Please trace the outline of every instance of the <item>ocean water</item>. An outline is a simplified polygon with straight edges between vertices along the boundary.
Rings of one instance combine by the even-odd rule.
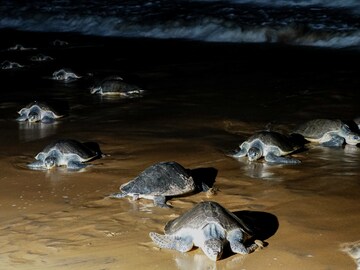
[[[0,9],[0,28],[7,28],[30,31],[69,32],[77,32],[89,35],[126,37],[144,37],[165,39],[174,38],[207,41],[211,42],[260,43],[266,42],[338,48],[351,47],[360,47],[360,2],[355,0],[295,0],[283,1],[257,0],[253,1],[245,0],[216,1],[188,0],[143,1],[139,0],[123,1],[101,1],[97,0],[85,1],[44,1],[38,0],[21,3],[16,1],[2,1]]]

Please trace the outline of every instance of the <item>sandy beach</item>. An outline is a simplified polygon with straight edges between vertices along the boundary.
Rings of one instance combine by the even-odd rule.
[[[360,57],[357,51],[293,47],[287,45],[210,43],[168,40],[101,38],[74,34],[17,32],[3,30],[1,44],[0,61],[16,61],[26,66],[16,70],[0,70],[1,85],[0,154],[0,269],[108,269],[254,269],[283,270],[357,269],[352,258],[340,250],[341,244],[360,240],[359,212],[360,147],[346,145],[337,149],[311,145],[292,155],[303,162],[298,165],[273,165],[260,161],[251,163],[244,159],[239,161],[225,156],[255,131],[270,129],[288,133],[296,125],[312,118],[337,118],[349,122],[359,115],[359,68],[354,65]],[[221,261],[211,262],[198,247],[184,255],[176,251],[157,248],[148,235],[151,230],[162,234],[165,223],[204,200],[215,200],[231,211],[246,217],[264,238],[267,246],[248,255],[226,253]],[[192,170],[216,171],[215,187],[217,191],[213,196],[203,192],[169,199],[172,209],[157,208],[151,200],[107,199],[107,195],[118,191],[120,185],[132,179],[149,166],[159,161],[175,161]],[[61,167],[46,171],[29,170],[26,165],[34,160],[34,156],[50,142],[60,138],[70,138],[85,142],[96,142],[106,156],[91,162],[91,166],[79,172],[71,172]],[[96,79],[108,75],[118,75],[146,90],[144,96],[130,99],[108,98],[90,95],[89,89]],[[50,125],[19,123],[15,121],[19,108],[34,100],[45,100],[65,113],[65,117]],[[64,83],[48,79],[54,71],[66,67],[83,77],[73,83]],[[42,63],[32,63],[28,58],[40,52],[49,55],[55,60]],[[38,48],[36,51],[7,51],[15,44]],[[68,41],[69,45],[60,48],[51,44],[56,39]]]

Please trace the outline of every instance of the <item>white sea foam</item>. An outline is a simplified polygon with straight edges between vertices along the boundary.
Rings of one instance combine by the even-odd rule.
[[[36,9],[30,4],[23,4],[19,6],[10,1],[0,7],[0,28],[10,28],[29,31],[73,32],[92,35],[128,37],[143,37],[167,39],[172,38],[191,39],[212,42],[281,42],[290,44],[339,48],[350,47],[360,47],[360,2],[353,0],[293,0],[279,1],[257,0],[208,1],[200,0],[177,2],[176,6],[172,1],[149,1],[145,4],[141,1],[133,1],[117,4],[110,4],[105,1],[94,0],[85,2],[79,1],[74,5],[67,1],[57,1],[53,3],[44,1],[38,1],[42,9]]]

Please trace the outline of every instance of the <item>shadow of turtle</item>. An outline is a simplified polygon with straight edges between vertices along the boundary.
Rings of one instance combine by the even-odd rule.
[[[70,115],[69,110],[70,112],[70,107],[68,102],[63,100],[51,100],[50,102],[49,100],[49,105],[62,115],[63,115],[64,118],[69,116]]]
[[[85,146],[95,153],[96,153],[96,154],[93,159],[90,160],[100,159],[100,158],[105,156],[107,155],[103,153],[100,148],[99,144],[95,142],[84,142],[83,145]]]
[[[269,238],[275,234],[279,227],[279,223],[277,217],[271,213],[256,211],[252,211],[244,210],[242,211],[237,211],[231,212],[240,220],[241,226],[246,232],[253,236],[245,242],[246,246],[250,245],[256,240],[261,240],[265,246],[269,245],[265,240]],[[229,245],[227,245],[224,250],[223,254],[222,259],[228,258],[234,254],[231,250]]]
[[[195,183],[196,187],[196,192],[204,192],[208,191],[214,186],[215,180],[217,176],[218,170],[212,167],[209,167],[205,168],[200,168],[188,170],[193,179]]]
[[[360,122],[359,118],[360,118],[360,117],[358,118],[354,120],[346,120],[342,121],[347,125],[348,125],[349,129],[353,132],[358,133],[360,133],[360,128],[358,122],[357,124],[358,120]]]
[[[289,136],[289,137],[293,144],[299,148],[296,152],[301,151],[306,149],[305,146],[309,141],[305,139],[305,137],[300,134],[296,133],[291,133]]]
[[[274,235],[278,229],[279,225],[278,220],[276,216],[270,213],[257,211],[252,211],[244,210],[242,211],[237,211],[233,212],[237,217],[245,223],[248,228],[250,234],[253,235],[252,239],[258,239],[264,241]]]

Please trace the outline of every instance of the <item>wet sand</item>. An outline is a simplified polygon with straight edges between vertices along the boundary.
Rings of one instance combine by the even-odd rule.
[[[245,160],[235,160],[225,155],[255,131],[268,128],[288,133],[297,123],[317,117],[338,118],[348,121],[359,116],[359,69],[348,65],[359,61],[359,54],[355,52],[268,45],[205,44],[197,42],[140,40],[84,37],[73,34],[44,34],[3,31],[1,48],[5,49],[17,43],[32,47],[56,59],[46,63],[32,63],[27,60],[34,52],[14,52],[2,51],[0,61],[13,60],[28,65],[20,70],[2,70],[0,137],[2,144],[0,151],[0,269],[277,269],[356,269],[356,264],[350,256],[340,250],[341,244],[360,240],[359,182],[360,148],[348,146],[341,148],[325,148],[311,145],[305,150],[292,155],[303,162],[299,165],[272,165],[261,162],[249,163]],[[185,254],[169,250],[161,250],[154,245],[148,235],[149,231],[162,232],[165,223],[181,214],[202,200],[214,200],[236,213],[247,217],[264,237],[268,245],[264,248],[248,255],[226,253],[223,259],[215,263],[209,260],[199,248]],[[155,162],[175,160],[188,169],[216,170],[216,194],[199,193],[169,200],[173,209],[156,208],[150,200],[133,201],[129,199],[110,200],[105,197]],[[91,162],[91,166],[80,172],[71,172],[61,168],[45,171],[29,170],[26,166],[46,144],[57,138],[66,138],[96,142],[107,156]],[[143,97],[130,99],[110,99],[89,95],[89,88],[96,78],[110,74],[118,74],[128,81],[142,86],[147,92]],[[54,125],[23,125],[14,120],[20,107],[33,100],[45,100],[66,112],[66,116]],[[80,80],[67,84],[46,79],[56,70],[67,66],[84,77]],[[68,47],[52,47],[51,41],[62,38],[70,43]]]

